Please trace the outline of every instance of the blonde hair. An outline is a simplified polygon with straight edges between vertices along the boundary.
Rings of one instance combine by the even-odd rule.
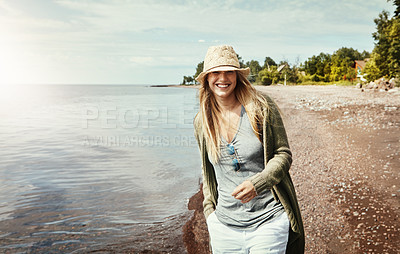
[[[199,92],[200,107],[199,116],[202,121],[202,130],[205,137],[207,148],[211,155],[211,159],[215,162],[219,161],[220,153],[220,148],[221,138],[219,121],[221,118],[221,112],[213,93],[211,90],[206,77],[200,87]],[[253,131],[260,140],[261,142],[261,133],[259,133],[259,126],[262,122],[264,118],[269,113],[269,109],[267,101],[251,84],[243,73],[236,71],[237,79],[237,83],[234,92],[241,105],[243,105],[249,118]]]

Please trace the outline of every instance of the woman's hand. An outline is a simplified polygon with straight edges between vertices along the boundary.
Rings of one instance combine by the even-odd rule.
[[[255,197],[257,196],[257,194],[254,185],[249,181],[247,180],[242,183],[243,184],[238,185],[232,193],[231,195],[235,197],[236,199],[241,200],[242,203],[246,203],[250,201]]]

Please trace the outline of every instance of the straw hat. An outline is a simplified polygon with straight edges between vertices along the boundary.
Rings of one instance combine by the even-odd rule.
[[[218,46],[210,46],[205,57],[204,63],[203,70],[198,76],[196,80],[202,84],[204,84],[204,80],[207,74],[211,72],[220,71],[232,71],[232,70],[236,71],[241,72],[247,77],[250,73],[250,68],[240,68],[240,64],[237,55],[232,46],[226,45],[222,45]]]

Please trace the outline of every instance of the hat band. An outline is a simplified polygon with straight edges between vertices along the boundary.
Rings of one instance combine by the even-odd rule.
[[[215,66],[210,68],[205,71],[202,72],[208,72],[213,69],[216,68],[225,66],[230,67],[234,67],[236,69],[241,69],[236,66],[232,65],[218,65],[220,66]]]

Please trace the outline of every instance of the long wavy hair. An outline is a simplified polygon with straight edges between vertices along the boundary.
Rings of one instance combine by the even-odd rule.
[[[211,159],[215,162],[219,162],[220,154],[221,135],[220,132],[220,122],[222,118],[220,109],[215,97],[211,90],[206,76],[199,89],[199,94],[200,106],[199,115],[202,121],[202,130],[206,140],[207,148],[211,155]],[[240,72],[236,70],[237,82],[234,92],[241,105],[243,105],[249,118],[253,131],[260,140],[261,142],[261,134],[259,128],[259,124],[261,124],[264,118],[269,112],[268,103],[262,94],[255,89],[244,75]]]

